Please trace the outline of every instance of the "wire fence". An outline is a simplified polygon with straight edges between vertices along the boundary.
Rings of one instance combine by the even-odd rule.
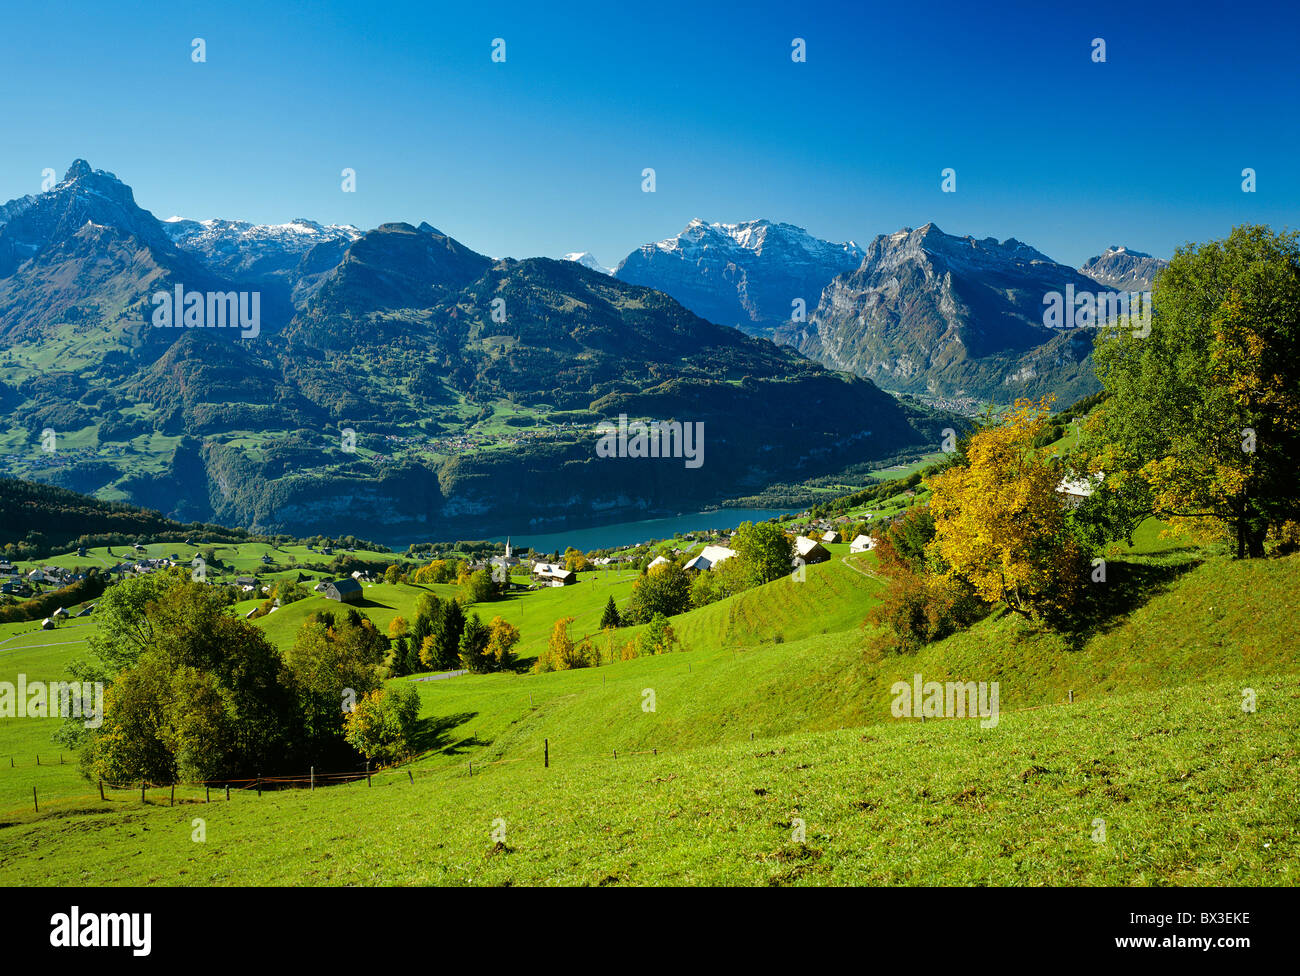
[[[103,809],[102,804],[109,802],[108,791],[139,794],[141,805],[164,803],[175,805],[177,788],[182,789],[181,804],[211,803],[213,790],[228,801],[232,794],[274,792],[290,789],[314,790],[319,786],[349,786],[363,780],[372,787],[376,778],[386,780],[379,785],[393,785],[405,773],[409,784],[414,785],[416,776],[453,778],[472,777],[475,769],[520,763],[538,763],[548,769],[552,760],[549,738],[543,740],[541,755],[485,760],[466,759],[463,765],[414,768],[413,764],[442,752],[433,749],[409,756],[398,762],[366,766],[344,771],[317,771],[313,768],[303,775],[266,775],[176,783],[114,783],[100,778],[98,794],[41,796],[36,786],[32,786],[32,805],[0,812],[2,818],[34,813],[76,810],[82,804],[100,804],[92,809]],[[0,775],[5,769],[46,768],[70,764],[60,752],[55,759],[37,754],[31,762],[19,762],[16,755],[0,756]],[[658,756],[657,748],[623,751],[616,749],[601,753],[561,753],[564,760],[617,760],[621,757]],[[1075,693],[1071,689],[1066,700],[1013,709],[999,709],[999,716],[1075,704]],[[149,798],[149,790],[169,790],[166,801]],[[988,717],[973,713],[965,718],[975,720]],[[918,716],[903,721],[927,721],[923,716]],[[937,716],[934,721],[952,721]],[[1092,701],[1094,705],[1104,706],[1104,702]]]
[[[141,805],[199,804],[229,801],[234,794],[276,792],[287,789],[312,790],[329,786],[349,786],[363,781],[370,787],[379,779],[381,787],[401,782],[404,773],[408,783],[414,786],[416,777],[468,778],[484,768],[521,763],[533,763],[549,769],[552,759],[549,740],[544,738],[540,756],[503,758],[492,760],[466,760],[463,765],[416,768],[412,765],[427,757],[440,754],[438,750],[428,750],[397,763],[374,765],[343,771],[318,771],[313,768],[303,775],[269,775],[171,783],[142,781],[138,783],[117,783],[102,778],[98,780],[98,793],[42,795],[33,784],[31,805],[0,812],[0,818],[46,813],[75,811],[88,804],[92,805],[87,811],[103,809],[103,804],[113,802],[109,793],[137,795]],[[610,760],[659,754],[658,748],[638,750],[611,750],[607,753],[564,753],[565,760]],[[36,762],[18,763],[13,755],[0,758],[0,770],[56,766],[68,764],[61,755],[56,763],[36,756]],[[159,790],[166,791],[162,799],[156,795]],[[10,759],[7,768],[1,761],[5,758]]]

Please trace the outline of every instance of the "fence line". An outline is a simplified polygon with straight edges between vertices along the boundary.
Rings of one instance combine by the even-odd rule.
[[[100,778],[99,787],[121,792],[140,790],[144,794],[149,789],[171,789],[173,806],[176,786],[205,790],[205,799],[201,801],[182,798],[182,803],[208,803],[207,792],[213,786],[233,788],[240,792],[256,790],[260,796],[263,787],[282,787],[304,785],[313,788],[316,783],[349,785],[363,779],[369,783],[376,776],[406,773],[412,785],[416,776],[460,776],[459,767],[412,769],[411,764],[432,755],[441,754],[436,750],[426,750],[398,762],[350,771],[322,772],[311,771],[303,776],[285,775],[238,778],[222,778],[181,783],[151,783],[147,781],[120,785]],[[33,786],[33,802],[38,814],[41,801],[50,805],[104,800],[92,794],[39,799]],[[472,777],[474,766],[485,767],[524,762],[537,762],[533,757],[516,757],[493,760],[466,760],[468,775]],[[1072,689],[1066,702],[1048,703],[1009,710],[999,710],[999,714],[1015,714],[1075,703],[1075,697]],[[585,753],[561,754],[566,758],[581,760],[605,759],[615,761],[619,760],[619,750],[614,749],[609,753]],[[58,762],[40,763],[38,754],[32,767],[14,766],[16,755],[10,754],[10,768],[30,768],[66,765],[60,753]],[[623,757],[659,755],[657,748],[625,751]],[[542,764],[545,769],[550,765],[549,739],[543,739]],[[20,815],[26,808],[0,812],[0,816]],[[1105,707],[1104,700],[1092,700],[1090,704]],[[985,716],[973,715],[967,719],[979,719]]]
[[[466,774],[457,767],[412,769],[407,765],[436,752],[429,750],[402,762],[355,771],[337,772],[318,772],[295,776],[287,775],[221,779],[171,783],[158,783],[145,780],[138,783],[116,783],[102,778],[99,783],[103,789],[131,793],[139,792],[143,795],[150,789],[171,790],[171,804],[175,806],[175,787],[205,791],[202,797],[181,797],[181,804],[192,805],[212,803],[208,792],[213,787],[227,787],[241,793],[264,788],[305,787],[314,782],[345,785],[379,776],[393,777],[405,772],[410,782],[415,783],[415,776],[430,776],[459,777]],[[38,798],[33,787],[33,800],[37,813],[44,809],[84,802],[105,803],[97,794],[86,794]],[[465,760],[470,777],[474,768],[538,761],[530,756],[489,760]],[[577,760],[610,759],[611,753],[576,753],[564,755]],[[622,752],[623,757],[658,755],[658,748]],[[30,812],[24,807],[0,812],[1,817],[15,816]],[[549,745],[544,748],[543,767],[549,767]],[[613,760],[620,758],[619,750],[612,750]]]

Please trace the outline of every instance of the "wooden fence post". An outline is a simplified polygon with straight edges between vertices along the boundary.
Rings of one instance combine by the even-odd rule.
[[[310,790],[314,791],[315,778],[314,769],[314,765],[310,769]]]
[[[1069,703],[1072,704],[1074,699],[1074,694],[1073,689],[1069,689]]]
[[[413,785],[413,773],[408,768],[408,777],[410,781],[410,784]],[[472,773],[472,768],[471,771]]]
[[[170,798],[170,805],[174,807],[175,797],[175,784],[174,781],[171,785]]]
[[[467,762],[467,764],[470,778],[471,776],[472,778],[472,761]]]
[[[209,784],[205,783],[205,803],[210,803],[210,788]]]
[[[103,779],[100,775],[98,784],[101,801],[105,800],[103,785]]]
[[[260,775],[257,778],[257,794],[259,798],[262,794],[262,783]]]
[[[146,803],[146,783],[144,779],[142,779],[141,793],[142,799],[142,803]]]
[[[544,767],[549,768],[549,739],[544,739]]]
[[[371,777],[370,763],[371,762],[367,761],[366,766],[366,773],[367,783],[368,787],[372,786]]]
[[[39,754],[37,754],[36,757],[36,764],[39,768],[40,764],[40,761]]]
[[[613,757],[616,761],[617,757],[617,751],[615,748],[613,751]]]
[[[227,803],[230,799],[230,786],[228,782],[225,789]]]
[[[36,812],[39,813],[39,806],[37,798],[37,790],[35,786],[33,786],[33,800]]]

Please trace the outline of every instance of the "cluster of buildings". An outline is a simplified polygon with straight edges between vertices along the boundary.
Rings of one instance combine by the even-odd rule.
[[[74,572],[62,567],[48,566],[33,569],[24,574],[18,568],[8,561],[0,561],[0,593],[22,598],[34,595],[44,586],[59,588],[85,578],[86,573]]]

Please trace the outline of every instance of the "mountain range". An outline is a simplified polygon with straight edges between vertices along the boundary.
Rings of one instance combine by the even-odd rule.
[[[756,221],[739,224],[709,224],[697,219],[675,238],[640,247],[619,265],[616,276],[664,291],[700,315],[791,346],[833,369],[850,371],[885,388],[969,410],[988,400],[1000,402],[1054,392],[1066,404],[1099,389],[1091,364],[1092,335],[1051,330],[1043,325],[1043,297],[1052,291],[1146,290],[1165,261],[1115,246],[1076,269],[1057,263],[1023,242],[946,235],[934,223],[877,237],[866,247],[822,241],[791,225]]]
[[[0,460],[6,473],[158,509],[172,517],[294,533],[356,531],[378,539],[476,537],[584,520],[681,511],[833,474],[877,460],[933,448],[954,418],[899,401],[868,380],[829,370],[796,353],[695,314],[664,293],[570,261],[490,259],[426,223],[389,223],[369,231],[302,220],[267,227],[226,220],[159,220],[136,204],[131,187],[78,159],[51,191],[11,201],[0,210]],[[594,451],[599,423],[620,417],[705,424],[704,465],[690,468],[676,458],[600,458]],[[262,321],[254,337],[224,328],[155,328],[152,306],[178,289],[181,295],[258,295]],[[776,252],[774,227],[754,225],[739,236]]]

